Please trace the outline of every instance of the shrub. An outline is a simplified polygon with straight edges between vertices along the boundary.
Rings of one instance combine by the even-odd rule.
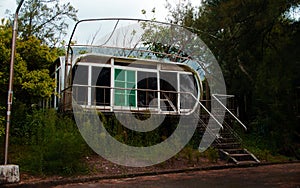
[[[5,111],[5,107],[1,106],[0,107],[0,137],[5,134],[5,116],[1,115],[6,113],[3,112]]]
[[[216,163],[219,158],[219,155],[218,150],[212,147],[210,147],[205,151],[204,151],[203,155],[211,162],[212,162]]]
[[[82,158],[86,151],[86,145],[78,131],[74,121],[68,117],[58,115],[55,110],[51,110],[41,111],[35,110],[32,114],[28,114],[25,127],[30,127],[30,133],[27,132],[28,137],[25,138],[26,142],[24,142],[24,150],[18,158],[21,169],[32,173],[41,174],[50,174],[69,175],[83,171],[85,169],[81,162]],[[21,138],[16,138],[17,140]]]

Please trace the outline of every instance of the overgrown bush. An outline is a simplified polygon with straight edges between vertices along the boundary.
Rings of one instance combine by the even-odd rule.
[[[279,162],[293,160],[294,157],[289,157],[285,155],[281,155],[280,153],[279,146],[276,145],[276,142],[273,141],[269,138],[263,137],[259,135],[253,134],[242,134],[243,142],[243,147],[246,148],[254,154],[258,159],[262,161],[273,162]]]
[[[5,111],[5,107],[1,106],[0,107],[0,138],[3,134],[4,136],[5,130],[5,116],[1,115],[6,113],[2,113]]]
[[[219,154],[218,150],[212,147],[209,147],[208,149],[203,152],[203,156],[207,158],[210,162],[214,162],[215,163],[217,162],[219,158]]]
[[[69,175],[83,171],[85,168],[82,163],[83,155],[88,151],[86,145],[77,129],[77,128],[73,120],[69,117],[60,115],[54,110],[35,110],[26,116],[25,124],[16,131],[14,137],[12,138],[15,148],[19,148],[17,152],[15,152],[17,162],[22,170],[37,174],[52,174]]]
[[[152,131],[146,132],[139,132],[131,130],[127,128],[113,115],[104,116],[100,114],[99,115],[100,117],[102,122],[104,122],[104,125],[106,129],[109,133],[111,135],[117,140],[122,143],[132,146],[139,147],[146,147],[161,143],[163,141],[167,138],[173,133],[177,126],[178,122],[178,118],[171,117],[167,116],[160,126]],[[131,119],[131,117],[126,114],[122,114],[122,120],[127,122],[128,124],[130,123],[134,123]],[[136,118],[146,118],[147,114],[143,116],[143,114],[137,114],[140,115]]]

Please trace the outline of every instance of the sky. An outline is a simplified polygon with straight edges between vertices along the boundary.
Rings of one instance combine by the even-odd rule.
[[[168,15],[168,11],[165,8],[166,0],[61,0],[62,3],[66,2],[70,2],[75,8],[79,10],[78,15],[79,19],[91,18],[108,17],[122,17],[141,18],[145,18],[145,15],[142,15],[141,10],[144,9],[149,13],[149,19],[153,18],[150,13],[153,8],[156,8],[156,12],[155,17],[160,21],[165,21],[165,17]],[[14,12],[16,7],[16,0],[0,0],[0,18],[4,17],[6,10],[11,10],[9,11]],[[195,5],[200,4],[201,0],[190,0]],[[169,0],[170,3],[174,4],[179,2],[181,0]]]
[[[121,17],[130,18],[151,19],[155,17],[157,21],[166,21],[166,18],[170,12],[165,8],[166,0],[61,0],[61,3],[71,2],[71,6],[72,4],[78,11],[77,17],[78,15],[79,20],[83,19],[94,18],[114,18]],[[7,17],[7,10],[14,14],[17,5],[15,0],[0,0],[0,18]],[[196,6],[200,4],[201,0],[191,0],[192,4]],[[70,21],[69,25],[69,35],[75,23]],[[172,4],[177,4],[182,0],[167,0]],[[150,11],[155,7],[155,15]],[[147,11],[146,15],[142,14],[143,9]]]
[[[96,18],[107,18],[114,17],[112,18],[123,17],[130,18],[151,19],[155,17],[157,21],[166,21],[166,18],[170,12],[165,8],[166,0],[61,0],[61,3],[71,2],[71,3],[78,11],[77,15],[79,19]],[[16,0],[0,0],[0,18],[7,17],[7,10],[13,13],[17,7]],[[67,41],[70,34],[75,23],[70,20],[68,35],[66,39]],[[199,6],[202,0],[190,0],[194,6]],[[174,5],[180,2],[182,2],[185,0],[168,0],[168,2]],[[295,14],[290,16],[292,16],[300,18],[300,11]],[[146,15],[141,14],[143,9],[145,9],[147,13]],[[155,14],[151,13],[151,9],[155,8]],[[92,28],[93,31],[97,30],[96,28]],[[29,1],[31,0],[24,0]]]

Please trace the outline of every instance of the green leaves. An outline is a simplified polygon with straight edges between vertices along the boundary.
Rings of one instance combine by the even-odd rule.
[[[27,73],[24,77],[24,81],[22,84],[22,89],[26,90],[31,96],[41,98],[50,98],[53,93],[54,93],[55,85],[55,80],[49,76],[49,70],[45,69],[41,69],[43,70],[35,70]]]
[[[77,10],[69,3],[62,4],[59,0],[50,0],[46,1],[40,0],[33,0],[31,1],[25,1],[25,2],[20,11],[19,18],[19,30],[21,35],[24,39],[28,39],[30,36],[34,36],[40,40],[41,40],[43,44],[46,44],[52,47],[59,45],[65,35],[68,28],[68,24],[66,20],[69,19],[73,21],[77,21]]]
[[[74,175],[86,170],[86,169],[82,162],[82,157],[88,153],[87,146],[81,136],[74,121],[69,117],[58,114],[54,109],[44,110],[35,110],[33,109],[31,113],[27,111],[22,113],[25,116],[22,123],[14,124],[14,133],[11,138],[14,143],[15,151],[20,155],[14,160],[23,167],[21,170],[34,174],[43,175]],[[17,125],[18,129],[15,129]]]
[[[1,114],[6,114],[2,112],[6,111],[5,110],[5,107],[1,106],[0,107],[0,138],[3,134],[4,136],[5,130],[5,125],[6,121],[5,120],[5,116]]]
[[[18,39],[16,45],[16,52],[14,68],[14,95],[15,99],[21,102],[28,103],[36,103],[44,99],[48,99],[54,93],[55,83],[55,79],[51,78],[49,74],[49,67],[58,56],[62,52],[58,49],[54,48],[50,48],[46,45],[42,43],[42,41],[33,36],[29,36],[26,40],[22,40]],[[11,44],[11,29],[8,23],[4,25],[0,26],[0,95],[0,104],[5,104],[6,100],[8,83],[10,64]]]
[[[254,0],[250,1],[230,0],[204,0],[199,10],[198,16],[193,18],[188,11],[194,9],[191,7],[187,7],[180,5],[175,10],[181,11],[173,11],[174,17],[174,22],[190,25],[200,30],[198,34],[201,38],[210,48],[216,56],[221,67],[226,81],[228,93],[235,95],[239,108],[239,114],[242,119],[250,122],[249,130],[257,134],[261,133],[264,138],[268,138],[273,142],[280,147],[288,145],[287,137],[291,140],[299,140],[299,128],[299,117],[297,120],[297,102],[296,91],[300,84],[300,76],[299,72],[300,68],[300,20],[296,20],[288,16],[287,11],[291,11],[291,8],[300,7],[300,2],[293,0]]]
[[[43,44],[41,40],[37,39],[36,37],[30,36],[27,40],[21,41],[18,43],[17,48],[17,52],[19,53],[23,60],[27,62],[27,67],[29,71],[30,71],[38,69],[47,69],[54,61],[57,57],[57,50],[49,48],[47,45]]]

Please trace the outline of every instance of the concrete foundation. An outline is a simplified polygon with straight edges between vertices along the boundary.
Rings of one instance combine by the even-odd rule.
[[[0,184],[14,183],[18,183],[20,181],[19,166],[17,165],[0,165]]]

